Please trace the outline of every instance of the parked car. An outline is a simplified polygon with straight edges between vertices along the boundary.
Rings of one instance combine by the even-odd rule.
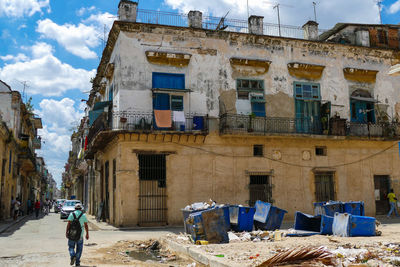
[[[81,203],[82,204],[80,200],[69,200],[65,201],[62,207],[60,214],[60,219],[67,219],[70,213],[74,211],[75,211],[75,206],[77,203]],[[85,211],[83,210],[82,210],[83,212]]]
[[[67,199],[57,199],[55,204],[54,209],[55,213],[56,213],[60,212],[63,204],[66,200]]]

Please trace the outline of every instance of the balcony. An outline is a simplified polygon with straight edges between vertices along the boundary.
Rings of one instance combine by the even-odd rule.
[[[387,138],[385,139],[398,138],[400,135],[400,124],[396,123],[378,123],[374,124],[370,123],[365,124],[349,122],[343,119],[335,120],[331,120],[329,125],[324,126],[321,122],[308,119],[287,118],[279,117],[254,117],[247,115],[223,114],[220,118],[220,134],[243,134],[266,135],[272,134],[307,135],[321,135],[357,137],[380,138]]]
[[[208,134],[208,117],[203,115],[189,114],[191,115],[185,114],[185,121],[179,122],[172,120],[172,125],[168,128],[159,128],[156,126],[152,112],[130,112],[125,111],[121,112],[116,112],[108,113],[104,112],[97,117],[89,130],[88,137],[88,143],[90,144],[99,133],[105,131],[124,131],[144,133],[174,133],[189,134],[195,133]]]
[[[39,137],[35,137],[33,140],[32,144],[34,149],[41,149],[41,138]]]

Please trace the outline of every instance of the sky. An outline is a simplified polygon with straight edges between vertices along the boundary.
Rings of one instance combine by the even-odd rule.
[[[43,119],[43,129],[38,132],[42,139],[42,149],[37,151],[38,155],[44,157],[47,167],[60,187],[61,177],[71,146],[70,135],[77,127],[84,113],[85,101],[91,88],[90,79],[95,76],[107,35],[116,17],[119,0],[0,0],[0,79],[10,85],[13,90],[20,91],[26,101],[31,96],[35,114]],[[221,17],[229,11],[228,18],[246,19],[247,14],[264,16],[264,22],[277,24],[277,14],[274,5],[280,3],[280,16],[282,24],[300,26],[314,18],[313,0],[249,0],[247,10],[247,0],[139,0],[138,9],[144,9],[184,13],[193,10],[201,10],[205,15]],[[320,29],[329,29],[339,22],[367,23],[372,24],[380,22],[377,0],[314,0],[316,4],[316,16]],[[400,0],[382,0],[381,16],[384,24],[400,24]]]

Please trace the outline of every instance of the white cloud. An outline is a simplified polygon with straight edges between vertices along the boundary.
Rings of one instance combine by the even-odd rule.
[[[15,17],[21,17],[25,15],[31,16],[38,12],[38,13],[42,13],[42,9],[47,8],[49,13],[50,9],[50,0],[0,0],[0,16]]]
[[[94,11],[97,8],[94,6],[90,6],[92,7],[83,7],[76,11],[76,13],[78,16],[82,16],[87,13]]]
[[[69,98],[64,98],[60,100],[50,99],[43,99],[39,104],[39,109],[35,110],[38,116],[42,118],[44,126],[43,129],[39,129],[39,134],[42,138],[42,149],[38,150],[38,154],[44,157],[49,170],[53,175],[59,186],[61,183],[61,173],[62,175],[64,165],[68,157],[68,153],[71,148],[71,139],[72,127],[77,125],[84,114],[79,112],[79,110],[75,108],[75,102]]]
[[[390,6],[389,11],[390,14],[394,14],[398,12],[399,10],[400,12],[400,0],[398,0]]]
[[[69,90],[78,89],[85,92],[91,88],[90,79],[95,76],[96,71],[94,70],[89,71],[84,69],[76,69],[70,65],[62,62],[53,55],[52,47],[44,43],[37,43],[30,49],[32,52],[32,56],[30,59],[23,61],[18,61],[12,64],[7,64],[2,68],[0,68],[0,79],[8,82],[12,88],[19,88],[20,86],[17,81],[22,79],[28,82],[28,86],[27,93],[31,95],[37,94],[41,94],[45,96],[58,96]]]
[[[94,27],[81,24],[77,26],[70,24],[59,25],[48,19],[38,21],[37,31],[47,38],[55,40],[66,49],[66,50],[75,55],[85,59],[90,59],[97,58],[97,54],[90,49],[96,47],[101,43],[98,37],[98,33]]]
[[[105,25],[108,31],[110,30],[114,21],[117,17],[114,15],[107,12],[104,13],[92,14],[90,17],[83,21],[85,23],[91,24],[95,26],[96,26],[98,31],[103,32],[104,26]]]
[[[0,60],[1,59],[4,61],[11,61],[16,62],[21,61],[25,61],[29,59],[25,54],[20,53],[15,56],[13,55],[0,56]]]
[[[317,20],[321,28],[329,28],[340,22],[367,23],[379,23],[379,17],[378,9],[374,0],[338,0],[332,1],[320,1],[316,8],[317,12]],[[201,1],[193,0],[164,0],[164,3],[173,8],[185,13],[191,10],[199,10],[207,14],[211,14],[214,16],[223,16],[229,11],[228,19],[231,18],[246,19],[247,15],[247,8],[246,1],[242,0],[205,0]],[[314,17],[312,1],[308,0],[298,0],[290,6],[285,4],[291,1],[287,1],[280,6],[280,15],[282,24],[301,26],[306,22]],[[264,16],[264,22],[271,23],[277,23],[277,14],[273,7],[277,1],[273,0],[266,0],[262,1],[256,0],[249,0],[249,10],[250,15],[259,15]]]

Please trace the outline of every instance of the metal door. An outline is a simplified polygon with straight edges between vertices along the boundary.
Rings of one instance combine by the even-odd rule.
[[[167,225],[167,205],[166,201],[167,197],[166,192],[166,154],[138,154],[139,164],[139,218],[138,223],[140,226],[151,225]]]
[[[328,172],[330,173],[316,173],[315,176],[315,188],[316,202],[323,202],[331,200],[335,200],[334,191],[333,173]]]
[[[255,202],[259,200],[266,202],[272,203],[272,189],[270,179],[271,178],[267,175],[250,175],[249,193],[250,195],[249,202],[249,206],[254,206]]]
[[[296,119],[296,128],[297,132],[302,133],[312,133],[316,134],[320,133],[321,128],[320,111],[320,101],[303,100],[295,99]]]
[[[390,188],[389,177],[388,175],[374,175],[374,184],[375,192],[374,190],[375,198],[376,210],[376,214],[387,214],[389,210],[389,205],[387,197]]]

